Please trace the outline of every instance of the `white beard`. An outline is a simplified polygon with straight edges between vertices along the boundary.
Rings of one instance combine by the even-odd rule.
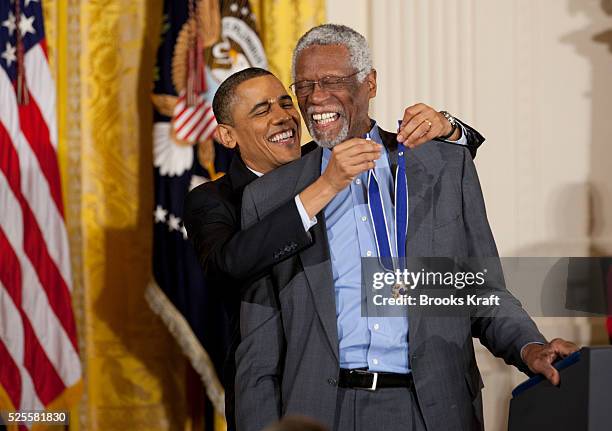
[[[347,140],[349,131],[347,121],[343,118],[343,124],[341,129],[337,135],[332,139],[326,139],[318,134],[314,126],[314,120],[310,119],[307,123],[307,127],[311,135],[319,147],[331,149],[335,146]]]

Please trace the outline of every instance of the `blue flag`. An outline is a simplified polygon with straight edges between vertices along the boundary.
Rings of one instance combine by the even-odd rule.
[[[249,66],[267,67],[265,54],[254,27],[254,19],[248,2],[232,3],[215,0],[166,0],[154,79],[152,99],[154,106],[153,149],[154,177],[153,279],[146,292],[147,301],[151,307],[163,320],[194,368],[200,375],[209,399],[217,412],[224,414],[224,392],[219,378],[230,340],[229,321],[216,288],[207,286],[193,246],[188,240],[183,221],[183,201],[190,189],[204,182],[216,179],[227,170],[232,153],[213,140],[216,123],[211,106],[213,96],[220,83],[230,74]],[[207,414],[207,422],[212,422],[212,415]]]

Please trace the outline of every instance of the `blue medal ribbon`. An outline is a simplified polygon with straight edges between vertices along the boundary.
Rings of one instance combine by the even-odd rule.
[[[384,209],[381,195],[379,182],[374,169],[370,169],[368,176],[368,206],[373,227],[379,259],[385,269],[391,269],[395,267],[393,264],[393,257],[405,258],[405,247],[407,235],[408,215],[408,199],[406,173],[404,154],[405,148],[402,143],[398,143],[398,161],[394,184],[394,220],[388,222]],[[389,229],[390,226],[395,226],[395,250],[397,255],[393,256],[393,250],[390,239],[391,235]],[[370,139],[369,132],[365,139]]]

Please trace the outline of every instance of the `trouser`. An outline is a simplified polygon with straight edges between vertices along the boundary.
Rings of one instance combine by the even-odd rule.
[[[336,422],[334,426],[334,431],[426,431],[424,421],[413,389],[405,388],[384,388],[371,391],[361,389],[343,388],[339,387],[336,406]]]

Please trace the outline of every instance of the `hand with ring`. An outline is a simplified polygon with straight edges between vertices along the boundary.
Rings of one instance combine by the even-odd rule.
[[[402,122],[399,128],[397,138],[398,142],[403,142],[405,146],[412,148],[439,137],[446,136],[451,132],[452,127],[448,120],[442,114],[426,104],[419,103],[405,109]],[[453,140],[458,140],[461,136],[461,129],[458,127],[454,134],[446,139]]]

